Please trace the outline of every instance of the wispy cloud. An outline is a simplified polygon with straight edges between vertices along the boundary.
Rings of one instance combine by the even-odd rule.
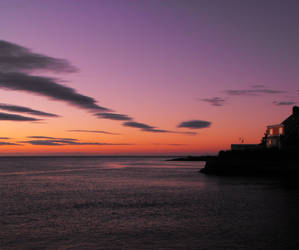
[[[72,145],[110,145],[106,143],[102,143],[84,142],[80,142],[65,140],[29,140],[27,141],[23,141],[20,143],[27,143],[33,145],[42,145],[55,146]]]
[[[66,103],[73,106],[92,112],[97,118],[123,121],[127,121],[122,125],[125,126],[140,129],[144,131],[156,133],[164,133],[191,134],[187,132],[179,132],[162,129],[142,123],[134,121],[129,115],[115,113],[111,109],[98,105],[97,101],[91,97],[80,93],[71,87],[65,86],[63,81],[56,78],[43,76],[39,74],[35,75],[30,74],[33,72],[47,71],[57,73],[68,73],[75,72],[78,70],[66,60],[47,56],[33,52],[29,49],[16,44],[0,40],[0,89],[15,91],[20,91],[46,97],[50,99]],[[44,116],[57,116],[53,114],[41,111],[35,110],[25,107],[10,105],[10,107],[6,106],[4,108],[13,110],[16,112],[21,112]],[[2,120],[31,121],[39,121],[39,119],[14,115],[9,115],[2,113]],[[46,142],[47,143],[61,143],[63,142]]]
[[[297,103],[293,101],[275,101],[272,103],[278,106],[287,106],[294,105]]]
[[[36,139],[47,139],[60,140],[75,141],[79,140],[78,139],[70,138],[59,138],[55,137],[43,136],[27,136],[27,138]]]
[[[29,140],[27,141],[20,141],[20,143],[24,143],[34,145],[49,146],[59,146],[66,145],[66,144],[58,142],[60,141],[48,140]]]
[[[127,122],[123,123],[123,126],[135,128],[138,128],[143,131],[149,132],[160,133],[168,133],[171,131],[160,129],[158,129],[154,127],[143,123],[131,121],[132,122]]]
[[[6,141],[1,141],[4,140],[9,140],[13,138],[7,137],[0,137],[1,142],[0,140],[0,146],[4,146],[7,145],[8,146],[13,145],[18,146],[22,146],[22,144],[20,144],[12,142]]]
[[[127,115],[120,114],[114,113],[96,113],[98,114],[94,114],[98,117],[104,119],[116,120],[123,121],[129,121],[133,119]]]
[[[69,138],[46,136],[27,136],[28,139],[35,139],[33,140],[28,140],[20,141],[17,143],[22,143],[40,146],[58,146],[75,145],[73,146],[80,145],[93,145],[97,146],[112,145],[132,145],[134,144],[120,143],[116,143],[96,142],[85,142],[75,138]]]
[[[185,121],[180,123],[180,124],[176,127],[181,128],[198,129],[207,128],[211,126],[211,122],[207,121],[197,120],[191,120],[189,121]]]
[[[132,122],[127,122],[123,123],[123,126],[128,127],[137,128],[141,130],[142,131],[156,133],[168,133],[175,134],[192,135],[196,135],[199,133],[193,132],[188,132],[190,131],[184,132],[186,131],[176,131],[161,129],[159,129],[153,126],[148,125],[148,124],[138,122],[130,121]]]
[[[19,115],[6,113],[0,112],[0,120],[11,121],[16,121],[20,122],[25,121],[41,121],[41,119],[37,119],[32,117],[28,117]]]
[[[259,89],[255,89],[237,90],[228,90],[224,91],[229,95],[234,96],[251,96],[263,94],[279,94],[286,93],[286,91],[276,90],[271,89],[267,89],[257,88]]]
[[[56,73],[67,73],[76,72],[77,70],[71,63],[64,59],[55,58],[33,52],[29,49],[16,44],[1,40],[0,41],[0,88],[15,91],[21,91],[47,97],[53,100],[64,102],[69,104],[89,111],[95,114],[98,118],[125,121],[129,121],[133,119],[127,115],[114,113],[111,109],[98,105],[97,101],[93,98],[89,96],[81,94],[74,89],[63,84],[62,81],[56,78],[37,75],[31,75],[32,72],[48,71]],[[56,116],[56,115],[36,110],[20,109],[19,105],[18,107],[10,107],[15,109],[15,112],[25,112],[36,115],[51,116]],[[8,107],[3,107],[7,109]]]
[[[22,146],[22,144],[15,143],[9,142],[0,142],[0,146]]]
[[[26,107],[22,106],[12,105],[0,103],[0,109],[13,112],[26,113],[33,115],[48,117],[59,117],[58,115],[41,111],[36,110]]]
[[[74,106],[92,111],[107,111],[108,109],[100,106],[96,104],[96,100],[91,97],[80,94],[76,92],[76,90],[58,83],[57,83],[55,79],[48,77],[28,75],[28,74],[12,72],[12,73],[0,73],[0,88],[4,89],[22,91],[48,97],[52,99],[65,102]]]
[[[66,130],[69,132],[73,132],[92,133],[104,134],[115,135],[122,135],[119,133],[115,133],[106,131],[98,130]]]
[[[266,88],[265,85],[261,85],[257,84],[256,85],[252,85],[249,87],[254,88]]]
[[[208,103],[212,105],[213,106],[224,106],[224,105],[226,101],[225,99],[218,97],[214,97],[212,98],[208,98],[202,99],[200,100]]]
[[[123,123],[124,126],[129,127],[138,128],[142,130],[147,131],[154,129],[154,127],[143,123],[137,122],[133,122],[133,121],[131,122],[127,122]]]
[[[75,72],[78,70],[70,64],[67,60],[55,58],[40,54],[34,53],[31,50],[13,43],[8,42],[0,39],[0,71],[5,72],[33,71],[34,70],[45,70],[57,72]]]
[[[32,140],[20,141],[20,143],[24,143],[33,145],[42,146],[64,146],[68,145],[77,146],[87,145],[102,146],[112,146],[116,145],[120,146],[125,145],[132,145],[134,144],[118,143],[107,143],[89,142],[82,142],[75,140],[76,141],[72,140],[54,139],[42,139],[38,140]]]

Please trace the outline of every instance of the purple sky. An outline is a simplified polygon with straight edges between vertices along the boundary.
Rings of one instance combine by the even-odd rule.
[[[295,0],[266,0],[236,1],[227,0],[169,1],[87,0],[15,1],[1,0],[0,8],[1,39],[32,49],[32,51],[58,58],[65,58],[80,70],[74,74],[47,74],[64,80],[64,84],[80,92],[97,100],[99,104],[134,118],[138,122],[154,125],[160,129],[174,130],[181,121],[199,120],[210,121],[212,126],[199,132],[198,141],[191,141],[187,135],[170,135],[166,138],[156,138],[158,144],[162,140],[193,145],[183,151],[196,152],[195,148],[205,152],[205,145],[210,145],[206,151],[212,151],[227,147],[240,136],[247,137],[249,142],[254,142],[261,137],[266,125],[279,122],[290,113],[291,105],[299,102],[299,45],[299,17],[298,13],[299,2]],[[33,100],[41,100],[40,109],[67,117],[60,121],[63,131],[73,129],[93,129],[112,128],[115,133],[129,134],[125,139],[133,143],[136,137],[134,131],[110,121],[97,122],[80,111],[70,111],[69,107],[37,97],[33,97],[0,89],[0,93],[4,103],[34,107]],[[86,124],[79,127],[65,125],[75,122],[67,114],[74,112],[77,117],[84,117]],[[145,136],[141,143],[154,143]],[[220,136],[219,128],[231,137]],[[216,145],[214,150],[212,144]]]

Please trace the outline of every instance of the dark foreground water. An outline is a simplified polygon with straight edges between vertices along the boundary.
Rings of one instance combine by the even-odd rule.
[[[198,162],[165,162],[163,158],[0,158],[0,249],[220,249],[270,249],[298,249],[299,241],[299,189],[288,180],[253,178],[212,177],[201,174],[197,170],[204,165]]]

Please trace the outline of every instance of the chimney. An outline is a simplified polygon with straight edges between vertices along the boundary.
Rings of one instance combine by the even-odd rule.
[[[293,106],[293,114],[296,115],[294,114],[298,115],[299,113],[299,107],[297,106]]]

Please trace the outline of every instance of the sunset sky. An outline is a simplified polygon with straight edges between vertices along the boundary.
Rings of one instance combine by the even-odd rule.
[[[239,143],[242,137],[246,143],[259,143],[268,125],[280,123],[291,114],[292,106],[299,103],[299,2],[295,0],[197,0],[118,0],[53,0],[49,1],[31,0],[0,0],[0,155],[166,155],[213,154],[222,149],[228,149],[232,143]]]

